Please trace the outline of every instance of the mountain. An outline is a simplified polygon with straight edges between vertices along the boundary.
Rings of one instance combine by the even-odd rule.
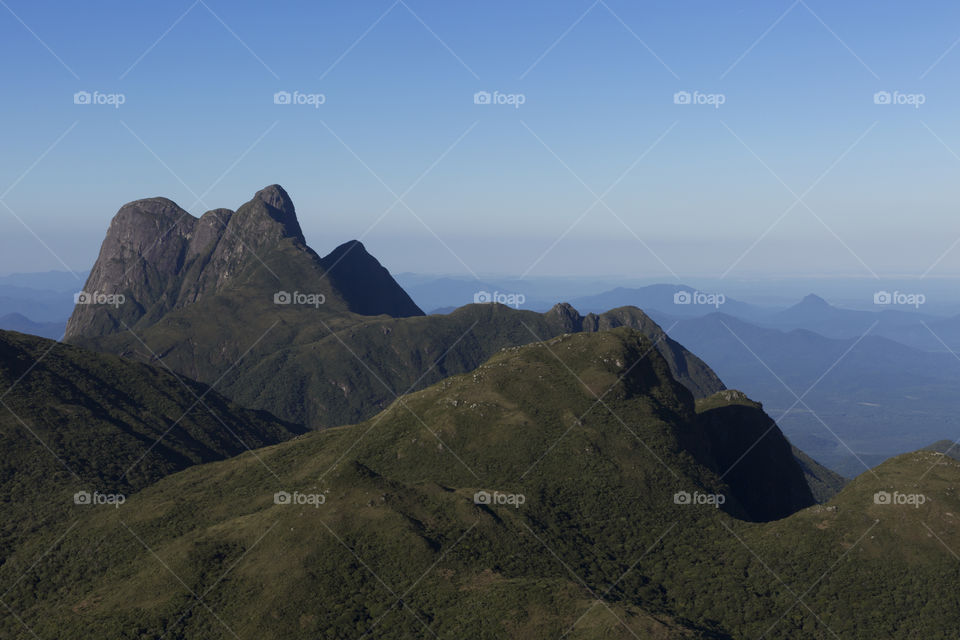
[[[30,583],[14,583],[5,600],[37,637],[111,638],[127,632],[137,637],[218,637],[228,627],[236,637],[360,637],[370,628],[377,637],[423,637],[425,625],[449,637],[552,637],[577,624],[577,637],[624,637],[628,631],[607,615],[582,616],[589,605],[584,587],[598,593],[630,632],[663,637],[729,637],[709,628],[716,624],[680,618],[647,587],[642,572],[618,580],[648,547],[663,545],[663,532],[679,518],[689,525],[720,510],[678,503],[677,494],[724,496],[723,511],[753,520],[813,504],[787,442],[775,427],[752,451],[740,450],[739,425],[718,415],[701,421],[691,393],[672,378],[668,364],[641,332],[623,328],[601,333],[568,335],[498,353],[474,372],[453,377],[397,401],[368,423],[313,433],[221,463],[196,466],[133,494],[121,507],[66,508],[79,522],[31,575]],[[755,482],[726,484],[700,460],[727,460],[744,455]],[[0,569],[0,580],[16,574],[56,530],[38,536]],[[688,452],[685,444],[702,436],[710,440],[710,449]],[[4,632],[19,632],[22,626],[10,615],[0,620]]]
[[[256,193],[253,199],[236,210],[216,209],[195,218],[167,198],[142,199],[123,206],[112,220],[98,258],[83,290],[92,296],[97,293],[124,297],[115,304],[78,304],[67,325],[67,340],[82,336],[100,336],[121,332],[128,328],[136,332],[155,323],[166,314],[229,291],[243,292],[252,288],[271,292],[268,298],[254,301],[259,309],[271,303],[278,292],[297,292],[302,282],[313,286],[307,293],[318,296],[332,308],[370,315],[385,314],[400,316],[423,314],[376,260],[358,243],[348,243],[322,259],[306,246],[293,204],[280,185],[269,186]]]
[[[205,385],[176,376],[160,368],[19,333],[0,331],[0,425],[0,492],[3,518],[0,533],[0,558],[6,558],[16,540],[50,525],[74,492],[83,490],[131,493],[186,467],[242,454],[249,450],[286,440],[305,431],[303,427],[278,420],[267,413],[240,408]]]
[[[17,312],[0,317],[0,329],[4,330],[30,334],[56,340],[60,340],[64,335],[66,324],[65,322],[35,322]]]
[[[959,463],[929,452],[908,453],[858,477],[826,505],[794,504],[799,468],[775,425],[756,448],[744,450],[741,428],[754,432],[765,424],[754,402],[733,391],[696,402],[641,332],[622,328],[594,334],[573,334],[499,352],[477,369],[400,398],[367,423],[310,433],[244,456],[185,469],[132,494],[122,506],[66,507],[74,526],[39,531],[0,568],[7,608],[17,615],[0,617],[0,633],[13,637],[346,638],[468,637],[473,638],[790,638],[954,637],[960,618],[955,585],[960,573],[950,548],[960,548]],[[728,481],[709,464],[741,458],[750,482]],[[792,514],[769,522],[751,510],[761,504]]]
[[[354,240],[340,245],[321,261],[327,275],[346,299],[350,311],[363,315],[375,315],[384,314],[396,317],[404,317],[424,315],[420,309],[380,263],[368,253],[362,243]]]
[[[85,289],[87,293],[122,294],[123,304],[78,304],[68,326],[66,340],[72,344],[150,362],[161,361],[182,375],[207,383],[244,406],[265,410],[283,419],[316,428],[355,423],[371,417],[401,394],[425,387],[449,375],[470,371],[501,349],[578,331],[593,332],[623,326],[633,326],[653,338],[676,378],[700,398],[725,388],[708,366],[671,339],[640,310],[625,308],[583,316],[569,305],[557,305],[543,315],[494,303],[469,305],[447,315],[423,316],[380,264],[356,242],[349,242],[321,259],[304,242],[292,203],[280,186],[262,190],[235,214],[223,209],[209,212],[197,220],[166,199],[141,200],[122,207],[112,222]]]
[[[931,442],[958,432],[955,404],[956,381],[960,375],[960,362],[952,354],[924,352],[872,334],[860,339],[830,339],[806,330],[783,331],[757,326],[724,314],[685,319],[656,315],[656,319],[670,330],[670,335],[705,359],[724,381],[762,403],[795,445],[842,476],[852,477],[892,456],[922,447]]]
[[[173,313],[136,335],[130,333],[77,342],[91,348],[149,361],[162,357],[164,363],[180,373],[215,385],[224,393],[243,405],[266,410],[288,420],[318,428],[347,424],[369,418],[402,393],[424,387],[453,374],[470,371],[499,350],[576,331],[594,332],[622,326],[638,328],[656,340],[656,349],[666,357],[678,379],[700,397],[724,389],[723,384],[704,363],[666,335],[662,329],[637,309],[614,310],[602,315],[581,316],[569,306],[559,305],[544,315],[493,304],[470,305],[445,316],[364,319],[286,308],[270,311],[270,316],[247,316],[230,296],[220,296]]]

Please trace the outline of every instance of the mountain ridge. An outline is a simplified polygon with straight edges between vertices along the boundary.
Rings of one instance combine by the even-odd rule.
[[[92,349],[150,361],[160,358],[177,373],[217,386],[235,401],[314,428],[354,423],[368,418],[405,391],[425,387],[446,375],[472,370],[499,349],[579,331],[593,332],[629,325],[655,337],[655,345],[671,365],[675,377],[700,397],[725,388],[708,366],[671,339],[640,310],[625,308],[581,316],[570,304],[558,304],[542,315],[493,304],[473,304],[445,316],[426,316],[358,240],[343,243],[322,259],[303,240],[293,203],[280,186],[263,189],[237,212],[214,210],[196,220],[168,199],[149,199],[124,206],[111,224],[86,288],[129,296],[124,305],[76,305],[65,341]],[[255,231],[258,238],[253,254],[232,236]],[[315,304],[296,304],[292,296],[306,293]],[[221,233],[214,226],[221,223],[237,232]],[[250,366],[238,366],[244,358]]]
[[[57,541],[59,530],[38,532],[0,571],[13,585],[5,600],[39,638],[179,637],[220,637],[226,626],[235,637],[331,638],[422,637],[427,629],[440,637],[613,638],[746,638],[903,637],[903,631],[945,640],[959,622],[952,585],[958,572],[941,542],[957,545],[959,463],[928,453],[907,454],[858,477],[827,505],[808,505],[781,519],[756,523],[743,518],[744,491],[785,490],[782,467],[797,467],[779,430],[780,453],[746,452],[760,464],[754,484],[735,488],[682,445],[682,432],[701,414],[721,409],[760,410],[739,391],[724,391],[695,405],[691,393],[673,379],[665,359],[651,350],[651,340],[638,331],[623,327],[605,332],[570,334],[499,352],[474,371],[451,377],[397,400],[368,422],[312,433],[241,456],[186,469],[143,488],[119,508],[69,508],[76,532]],[[923,491],[923,506],[878,503],[877,491]],[[721,442],[737,434],[741,420],[714,424]],[[45,550],[48,556],[27,581],[14,581]],[[9,616],[0,619],[0,632],[19,633],[20,623]],[[883,603],[907,598],[908,606],[886,608]],[[804,585],[802,608],[792,584]],[[609,408],[595,405],[602,393]]]

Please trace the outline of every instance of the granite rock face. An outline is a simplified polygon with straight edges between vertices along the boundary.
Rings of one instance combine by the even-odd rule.
[[[294,205],[285,190],[276,184],[258,191],[252,199],[237,210],[214,209],[196,218],[167,198],[149,198],[125,204],[113,218],[95,264],[82,291],[92,295],[94,304],[78,304],[67,325],[66,340],[100,336],[154,323],[168,313],[245,282],[258,281],[277,290],[298,289],[320,293],[343,309],[364,315],[414,316],[423,314],[380,263],[355,241],[342,245],[324,259],[307,247]],[[122,295],[122,303],[100,304],[96,295]]]

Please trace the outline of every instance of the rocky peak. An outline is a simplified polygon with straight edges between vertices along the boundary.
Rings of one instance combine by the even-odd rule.
[[[172,238],[190,239],[196,219],[170,199],[158,197],[134,201],[124,205],[112,219],[102,250],[125,250],[150,256],[165,240],[168,247]]]
[[[546,313],[547,317],[556,322],[560,323],[565,333],[572,333],[581,331],[583,326],[583,319],[577,310],[569,303],[563,302],[555,305]]]
[[[77,304],[67,326],[66,340],[100,336],[135,327],[139,323],[152,324],[170,312],[231,289],[235,283],[244,282],[249,290],[266,292],[256,300],[272,300],[272,293],[283,288],[309,290],[328,297],[332,308],[343,308],[341,301],[353,312],[365,315],[387,314],[397,316],[423,315],[421,311],[373,256],[357,241],[344,244],[323,260],[306,245],[293,203],[285,190],[277,184],[260,189],[251,200],[235,211],[214,208],[198,219],[167,198],[150,198],[125,204],[114,217],[83,292],[124,295],[124,303],[115,306]]]
[[[359,240],[351,240],[337,247],[321,261],[325,270],[337,289],[341,292],[351,311],[366,315],[386,313],[395,317],[402,317],[423,315],[422,311],[396,282],[386,268],[382,266],[376,258],[369,253]]]
[[[272,184],[258,191],[254,197],[262,201],[273,209],[279,211],[293,213],[294,209],[293,204],[286,191],[279,184]]]
[[[258,191],[252,200],[241,207],[231,221],[231,225],[244,228],[236,228],[247,238],[259,238],[264,234],[271,238],[283,237],[292,238],[305,245],[305,239],[292,201],[286,191],[279,185],[274,184]]]

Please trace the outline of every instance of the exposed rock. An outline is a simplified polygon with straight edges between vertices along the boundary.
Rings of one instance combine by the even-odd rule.
[[[234,212],[228,209],[210,210],[198,219],[167,198],[152,198],[124,204],[111,222],[98,258],[83,290],[90,293],[121,294],[125,299],[120,305],[77,305],[67,327],[66,340],[95,337],[153,324],[168,313],[243,282],[256,283],[262,291],[299,290],[323,295],[333,306],[364,315],[416,316],[424,315],[375,258],[369,255],[359,242],[345,243],[323,260],[307,246],[292,201],[282,187],[273,184],[257,192],[253,199]]]

